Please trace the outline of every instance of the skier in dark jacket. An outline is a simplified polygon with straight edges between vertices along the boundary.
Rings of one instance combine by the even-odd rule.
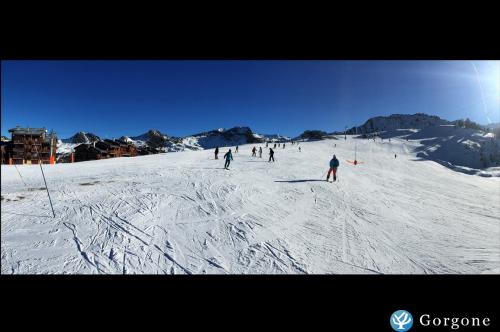
[[[285,143],[283,143],[283,149],[285,149]]]
[[[274,145],[274,149],[276,149],[276,142]]]
[[[235,153],[238,153],[238,150],[239,146],[236,146]]]
[[[266,149],[268,146],[268,142],[266,142]]]
[[[252,156],[256,156],[256,147],[253,147],[252,152]]]
[[[333,173],[333,181],[336,181],[336,175],[337,169],[339,166],[339,162],[335,155],[333,155],[333,157],[330,162],[330,168],[327,175],[327,179],[325,180],[329,181],[330,174]]]
[[[224,155],[225,163],[224,168],[227,169],[228,169],[229,165],[230,165],[230,161],[233,160],[231,149],[229,149],[229,151]]]
[[[262,158],[262,147],[259,147],[259,158]]]
[[[273,163],[275,161],[274,158],[274,152],[272,148],[270,148],[269,151],[269,163],[272,159]]]
[[[218,159],[219,148],[217,146],[214,153],[215,153],[215,159]]]

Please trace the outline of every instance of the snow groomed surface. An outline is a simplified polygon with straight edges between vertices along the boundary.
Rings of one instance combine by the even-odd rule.
[[[267,163],[268,149],[264,148],[263,158],[250,157],[253,144],[240,146],[228,171],[223,169],[224,159],[214,160],[212,150],[194,151],[43,166],[57,218],[52,216],[39,167],[17,166],[22,179],[14,166],[1,165],[1,274],[67,273],[74,274],[203,274],[346,273],[420,274],[425,273],[500,273],[500,177],[484,177],[456,172],[435,162],[418,158],[415,152],[420,143],[395,138],[384,142],[340,137],[336,140],[300,143],[301,153],[296,145],[286,144],[286,149],[276,148],[275,163]],[[340,161],[337,183],[325,182],[329,161],[335,152]],[[363,164],[353,165],[346,160],[353,160],[355,143],[357,147],[357,159]],[[228,149],[221,148],[219,159]]]

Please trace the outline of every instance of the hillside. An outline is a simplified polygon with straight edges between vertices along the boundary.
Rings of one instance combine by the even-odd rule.
[[[196,151],[43,166],[57,218],[52,218],[50,209],[39,168],[21,165],[17,167],[23,178],[22,182],[14,167],[2,164],[1,191],[2,200],[1,223],[1,274],[71,273],[86,274],[213,274],[352,273],[455,274],[500,273],[500,177],[481,177],[455,172],[435,162],[417,157],[418,149],[422,144],[415,131],[413,139],[400,138],[371,140],[354,138],[303,142],[298,146],[287,145],[285,149],[277,149],[275,164],[251,156],[251,145],[242,145],[228,171],[223,169],[223,160],[213,160],[213,150]],[[329,183],[323,181],[333,152],[340,159],[339,182]],[[481,172],[498,175],[499,169],[488,169]],[[356,149],[359,165],[351,164]]]
[[[412,114],[395,114],[388,116],[380,116],[368,119],[363,125],[357,127],[353,127],[347,131],[347,134],[363,134],[384,131],[391,131],[399,129],[422,129],[431,126],[447,125],[451,123],[436,116],[429,115],[422,113]]]

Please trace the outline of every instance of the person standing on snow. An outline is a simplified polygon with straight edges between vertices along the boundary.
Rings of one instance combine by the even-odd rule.
[[[285,143],[283,143],[283,149],[285,149]]]
[[[276,143],[274,143],[274,149],[276,149]]]
[[[256,147],[253,147],[252,152],[252,156],[256,156]]]
[[[272,159],[273,163],[275,161],[274,158],[274,152],[272,148],[270,148],[269,151],[269,163]]]
[[[262,147],[259,147],[259,158],[262,158]]]
[[[214,153],[215,153],[215,159],[218,159],[219,148],[217,146]]]
[[[333,155],[333,157],[330,162],[330,168],[328,172],[326,181],[329,181],[330,174],[333,173],[333,181],[336,181],[336,177],[337,169],[339,166],[339,162],[335,155]]]
[[[301,152],[301,147],[299,145],[299,152]]]
[[[235,153],[238,153],[238,150],[239,146],[236,146]]]
[[[231,149],[229,149],[229,151],[224,155],[225,163],[224,168],[227,169],[228,169],[229,165],[230,165],[230,161],[233,160]]]
[[[397,156],[395,153],[395,156],[394,154],[396,160]]]
[[[266,149],[268,146],[268,142],[266,142]]]

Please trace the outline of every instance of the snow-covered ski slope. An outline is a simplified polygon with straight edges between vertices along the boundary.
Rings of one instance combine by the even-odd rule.
[[[345,141],[343,136],[336,140],[300,143],[301,153],[296,145],[287,144],[285,149],[276,148],[275,163],[267,163],[268,149],[264,148],[263,158],[250,157],[253,145],[241,145],[228,171],[223,169],[224,159],[214,160],[212,150],[183,152],[67,164],[45,165],[44,170],[56,214],[53,219],[39,166],[18,166],[22,181],[14,166],[1,165],[1,186],[2,203],[1,220],[1,274],[19,273],[122,274],[219,274],[330,273],[347,274],[500,273],[500,178],[464,174],[416,157],[417,142],[395,139],[374,142],[350,137]],[[334,152],[340,159],[339,182],[325,183],[328,164]],[[353,159],[356,144],[359,164],[355,166],[345,161]],[[219,158],[227,151],[222,148]]]

